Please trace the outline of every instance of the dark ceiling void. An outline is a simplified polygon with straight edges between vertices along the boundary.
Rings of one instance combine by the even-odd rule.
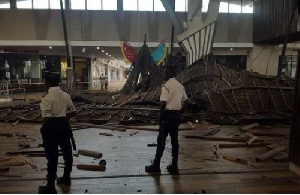
[[[254,44],[283,44],[288,31],[289,25],[293,11],[295,11],[295,0],[261,0],[259,1],[254,1],[253,27],[253,40]],[[299,32],[297,26],[298,21],[299,23],[299,15],[298,10],[294,16],[292,22],[290,26],[291,27],[290,34],[288,42],[293,42],[299,40]]]

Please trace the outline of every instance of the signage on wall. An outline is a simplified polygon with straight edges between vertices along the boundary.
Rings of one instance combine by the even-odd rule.
[[[0,49],[0,53],[9,53],[24,54],[39,54],[39,52],[40,51],[31,49],[25,50],[27,49],[23,50],[25,49],[2,49],[4,48]]]

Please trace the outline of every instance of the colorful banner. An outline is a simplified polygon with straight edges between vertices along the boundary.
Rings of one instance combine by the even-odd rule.
[[[132,64],[135,60],[138,54],[137,53],[132,46],[128,43],[123,41],[121,44],[121,49],[123,56],[128,63]]]
[[[154,61],[157,65],[160,65],[163,61],[167,55],[167,44],[164,42],[160,44],[155,51],[151,52],[153,53],[151,54]]]

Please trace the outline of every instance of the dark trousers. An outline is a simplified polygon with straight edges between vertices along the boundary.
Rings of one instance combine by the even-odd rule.
[[[161,117],[160,123],[159,134],[157,138],[157,148],[154,163],[159,165],[160,163],[161,158],[165,149],[166,141],[166,139],[168,135],[169,134],[171,138],[172,152],[172,164],[177,166],[178,162],[179,147],[178,136],[178,130],[180,123],[180,115],[179,111],[176,111],[166,110],[162,116]]]
[[[45,124],[45,122],[41,129],[42,139],[43,137],[43,143],[45,150],[47,162],[47,178],[48,184],[54,184],[57,176],[58,154],[58,146],[60,147],[62,152],[65,163],[64,173],[63,177],[70,177],[72,169],[73,163],[72,146],[70,140],[70,131],[71,131],[69,123],[66,119],[62,118],[53,118]]]

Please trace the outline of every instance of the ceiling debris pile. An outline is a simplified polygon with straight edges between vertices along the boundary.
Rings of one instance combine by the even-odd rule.
[[[291,114],[293,99],[294,87],[294,82],[291,78],[284,76],[268,77],[255,73],[247,71],[237,72],[224,66],[217,62],[214,56],[207,56],[209,57],[195,63],[179,74],[176,79],[184,85],[190,100],[191,104],[190,108],[185,115],[184,121],[199,121],[204,120],[222,124],[251,123],[256,121],[263,122],[289,121]],[[148,59],[150,52],[145,44],[139,54],[139,56],[135,62],[130,76],[126,84],[120,93],[79,93],[74,96],[74,101],[76,101],[77,113],[76,117],[71,121],[75,122],[85,122],[97,124],[107,124],[122,125],[142,123],[157,124],[159,115],[159,98],[163,81],[163,68],[157,66]],[[39,103],[0,108],[0,121],[42,122],[42,118],[40,114]],[[146,57],[146,61],[142,60]]]

